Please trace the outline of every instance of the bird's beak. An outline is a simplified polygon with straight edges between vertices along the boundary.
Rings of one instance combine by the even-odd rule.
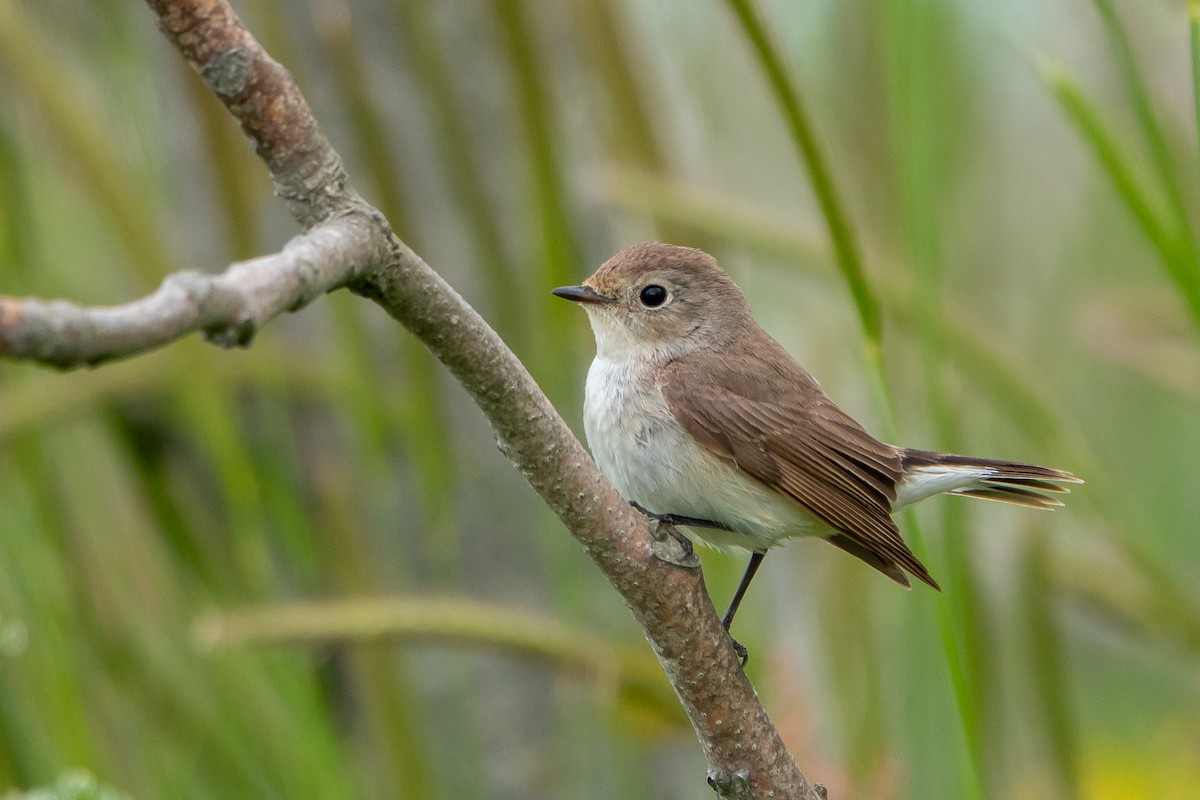
[[[577,286],[567,286],[554,289],[551,293],[558,297],[586,304],[607,304],[615,302],[613,299],[599,293],[584,284]]]

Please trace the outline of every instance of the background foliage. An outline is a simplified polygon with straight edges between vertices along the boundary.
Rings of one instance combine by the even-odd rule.
[[[271,52],[292,70],[368,198],[504,335],[575,428],[592,338],[581,313],[546,292],[579,280],[616,249],[653,237],[712,249],[746,290],[762,322],[867,426],[906,444],[1049,463],[1088,478],[1058,515],[939,498],[903,525],[947,590],[904,592],[834,549],[802,541],[773,554],[737,623],[753,676],[800,763],[837,798],[1180,798],[1200,796],[1200,602],[1195,487],[1200,481],[1200,259],[1197,254],[1196,12],[1177,0],[1066,2],[774,2],[762,9],[769,47],[806,111],[807,130],[766,81],[736,2],[460,0],[242,0],[237,7]],[[703,798],[702,759],[627,612],[495,448],[483,418],[421,347],[370,305],[336,294],[266,330],[251,350],[224,354],[194,340],[133,361],[70,375],[0,362],[0,788],[31,797]],[[174,55],[139,3],[0,0],[0,291],[108,303],[144,294],[175,268],[209,269],[280,246],[294,230],[230,119]],[[798,143],[811,134],[863,266],[856,306]],[[722,604],[742,567],[734,556],[704,553],[710,588]],[[881,340],[862,308],[865,295],[882,309]]]

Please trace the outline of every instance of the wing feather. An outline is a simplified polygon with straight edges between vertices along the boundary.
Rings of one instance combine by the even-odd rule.
[[[891,513],[903,467],[901,450],[876,440],[827,398],[813,379],[789,358],[794,371],[780,368],[776,359],[770,365],[759,356],[745,355],[738,358],[714,356],[699,370],[691,358],[669,363],[660,374],[660,387],[673,414],[696,440],[750,477],[791,498],[835,531],[832,542],[903,584],[897,565],[937,589],[937,584],[901,538]],[[752,391],[745,376],[756,375]]]

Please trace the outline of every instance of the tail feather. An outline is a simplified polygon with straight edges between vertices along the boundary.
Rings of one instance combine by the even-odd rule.
[[[904,477],[900,487],[900,505],[905,505],[933,494],[944,492],[1012,503],[1038,509],[1050,509],[1063,505],[1060,500],[1047,494],[1062,494],[1071,491],[1065,484],[1083,483],[1081,479],[1066,471],[1024,463],[971,457],[912,449],[902,452]]]
[[[996,476],[990,479],[993,482],[1012,485],[1038,492],[1069,493],[1070,488],[1041,479],[1014,477],[1002,477]],[[1068,482],[1081,482],[1078,478]]]
[[[985,488],[952,490],[950,494],[1007,502],[1031,508],[1043,510],[1050,510],[1063,505],[1062,501],[1039,493],[1013,487],[987,487]]]

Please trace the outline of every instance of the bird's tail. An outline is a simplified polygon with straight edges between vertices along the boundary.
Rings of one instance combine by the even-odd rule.
[[[1050,509],[1063,504],[1056,496],[1070,491],[1064,484],[1083,483],[1081,479],[1066,471],[1023,463],[971,457],[906,448],[902,451],[903,477],[898,487],[897,507],[902,507],[932,495],[944,492],[1012,503],[1038,509]]]

